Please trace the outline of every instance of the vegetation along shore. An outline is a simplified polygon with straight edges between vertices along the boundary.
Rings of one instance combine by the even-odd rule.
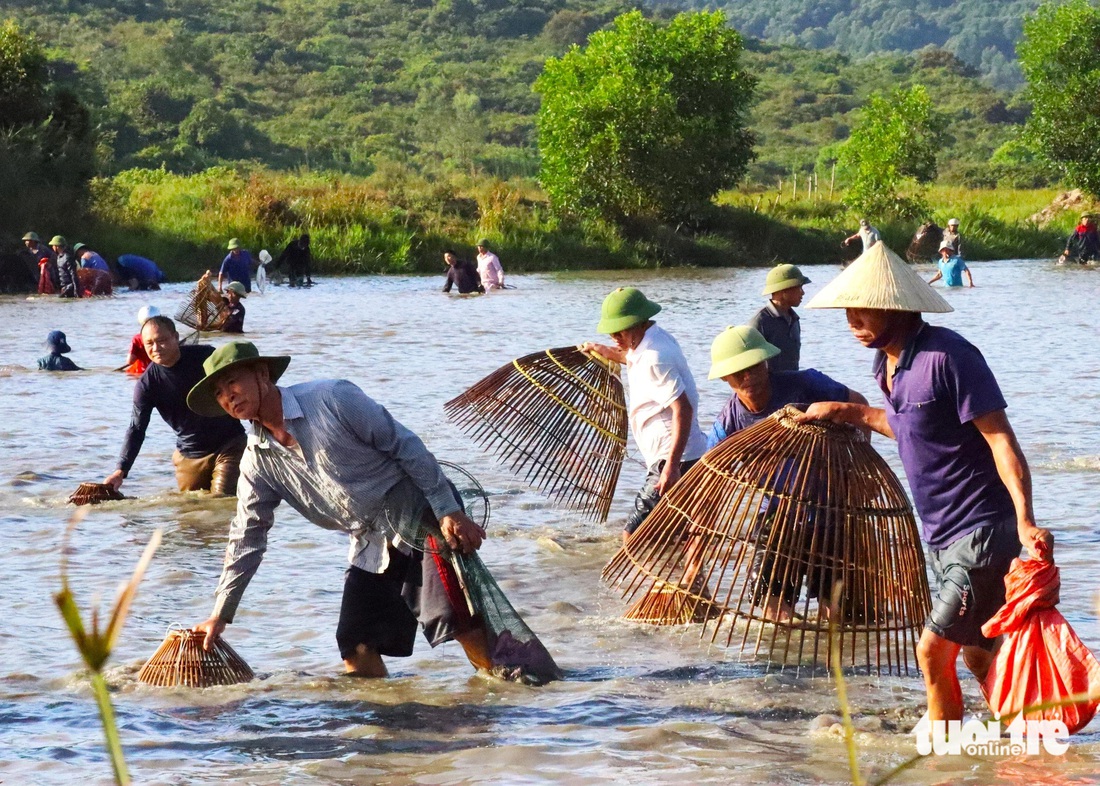
[[[165,3],[117,4],[87,0],[77,15],[62,0],[34,0],[0,29],[0,169],[8,186],[0,195],[0,242],[11,248],[28,228],[84,239],[107,256],[136,251],[157,260],[173,279],[191,278],[221,257],[227,236],[274,251],[305,228],[311,233],[319,270],[333,274],[439,272],[441,249],[489,237],[512,270],[802,263],[844,259],[839,243],[866,214],[894,247],[904,246],[922,220],[962,219],[970,259],[1054,257],[1091,197],[1037,221],[1034,217],[1079,180],[1058,149],[1029,135],[1037,110],[1048,111],[1038,66],[1056,50],[1071,51],[1088,25],[1081,1],[1040,7],[1038,2],[1017,2],[989,45],[974,49],[973,26],[931,17],[920,28],[944,26],[958,35],[911,38],[916,51],[899,51],[886,18],[873,20],[871,39],[796,30],[793,18],[771,41],[740,36],[729,24],[763,35],[758,20],[729,7],[727,15],[637,9],[616,1],[403,3],[387,0],[355,6],[320,0],[304,15],[293,1],[199,3],[182,15]],[[592,128],[554,126],[555,118],[591,119],[597,100],[616,100],[616,88],[643,94],[658,83],[672,92],[615,119],[616,148]],[[554,153],[554,145],[615,164],[592,182],[561,185],[549,164],[558,161],[574,180],[587,165]],[[610,86],[599,77],[645,46],[667,54],[635,72],[637,84]],[[685,92],[691,67],[725,76],[692,97]],[[1032,60],[1006,57],[1021,29]],[[690,160],[689,150],[721,156],[725,169]],[[638,122],[675,106],[662,128]],[[669,184],[704,182],[698,194]],[[663,191],[677,196],[671,205],[653,197]],[[882,123],[875,107],[897,112]],[[1052,41],[1036,41],[1040,22]],[[891,124],[905,132],[884,140]],[[602,197],[587,200],[573,185]]]

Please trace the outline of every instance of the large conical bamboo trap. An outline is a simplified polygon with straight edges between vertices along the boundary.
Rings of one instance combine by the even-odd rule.
[[[792,416],[797,410],[788,408],[728,438],[710,451],[663,497],[647,519],[604,569],[604,578],[622,589],[624,598],[640,598],[625,616],[654,624],[705,623],[701,632],[714,642],[724,635],[726,647],[738,643],[742,656],[767,658],[769,665],[812,670],[831,663],[831,635],[838,636],[841,665],[904,675],[916,667],[915,647],[931,605],[923,553],[911,507],[900,481],[860,430],[824,422],[797,423]],[[835,592],[839,597],[834,611],[829,608]]]
[[[201,331],[216,331],[221,330],[228,316],[228,312],[222,309],[223,300],[208,279],[204,276],[197,284],[177,313],[175,318],[194,329]]]
[[[444,405],[447,415],[467,434],[517,476],[562,505],[584,512],[596,520],[606,521],[625,453],[628,418],[618,364],[574,347],[547,349],[512,361]]]
[[[255,675],[248,665],[229,644],[220,637],[216,638],[210,651],[203,651],[202,644],[205,636],[203,632],[175,629],[169,631],[165,640],[144,665],[138,675],[138,680],[143,683],[166,687],[195,687],[200,688],[218,685],[231,685],[252,680]]]

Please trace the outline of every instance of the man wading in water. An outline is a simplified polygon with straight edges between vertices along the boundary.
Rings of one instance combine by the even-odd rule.
[[[213,347],[204,345],[182,346],[174,323],[169,317],[154,315],[145,320],[139,334],[151,363],[142,374],[134,389],[131,421],[127,429],[117,470],[105,478],[104,483],[118,490],[128,476],[143,444],[153,409],[157,410],[176,435],[176,450],[173,456],[178,487],[182,491],[208,490],[215,496],[232,496],[236,489],[239,463],[246,441],[243,427],[223,413],[213,418],[202,417],[189,410],[186,401],[187,392],[204,376],[203,363],[214,351]]]
[[[805,419],[826,419],[872,429],[895,440],[929,548],[938,588],[916,652],[927,690],[929,721],[962,719],[963,699],[956,668],[960,651],[969,670],[981,681],[986,678],[997,642],[982,636],[981,627],[1005,603],[1005,577],[1022,544],[1033,559],[1052,558],[1053,535],[1035,525],[1030,471],[1005,412],[1006,404],[996,381],[979,350],[954,331],[924,323],[920,312],[946,312],[954,310],[902,260],[879,243],[815,296],[808,308],[845,308],[850,329],[860,344],[877,350],[873,371],[883,393],[884,409],[852,403],[816,403],[807,409]]]
[[[442,536],[451,549],[469,554],[479,548],[486,533],[464,513],[456,492],[423,442],[356,386],[344,380],[324,380],[283,387],[274,385],[290,363],[290,357],[264,357],[250,342],[233,342],[218,349],[204,364],[206,375],[190,392],[187,404],[197,413],[209,416],[228,412],[232,417],[252,422],[252,433],[241,466],[237,511],[231,525],[224,565],[211,618],[193,628],[206,633],[206,649],[233,619],[239,603],[264,554],[276,507],[282,500],[321,528],[347,532],[351,544],[336,638],[347,672],[364,677],[386,677],[382,656],[411,656],[418,622],[432,647],[453,639],[459,641],[475,669],[491,668],[484,623],[470,616],[454,570],[444,559],[415,550],[391,535],[419,525]]]

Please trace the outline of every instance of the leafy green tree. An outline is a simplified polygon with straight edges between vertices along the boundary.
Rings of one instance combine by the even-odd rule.
[[[745,126],[756,80],[741,68],[742,38],[726,24],[722,13],[680,14],[664,27],[634,11],[617,18],[611,29],[593,33],[586,49],[572,48],[564,57],[549,59],[534,88],[543,98],[538,120],[542,183],[556,209],[567,214],[599,216],[614,221],[645,216],[672,219],[684,217],[722,189],[731,187],[742,177],[753,156],[754,134]]]
[[[898,88],[888,95],[874,94],[866,102],[848,141],[840,147],[837,164],[842,176],[847,182],[846,202],[858,212],[875,216],[893,215],[904,217],[915,217],[924,211],[922,184],[933,181],[937,173],[937,155],[946,140],[946,121],[934,108],[924,85],[916,85],[907,90]]]
[[[79,213],[86,183],[96,170],[95,142],[89,113],[72,90],[51,80],[46,57],[31,32],[10,21],[0,24],[0,184],[0,236],[27,231],[18,227],[45,220],[66,222]]]
[[[14,21],[9,20],[0,25],[0,128],[13,128],[42,121],[48,114],[46,85],[48,80],[46,58],[40,46],[29,32],[21,29]]]
[[[1100,61],[1100,10],[1085,0],[1071,0],[1063,4],[1046,3],[1024,23],[1024,37],[1017,51],[1027,83],[1026,93],[1032,104],[1032,112],[1025,126],[1025,139],[1063,174],[1067,182],[1086,191],[1095,197],[1100,197]]]

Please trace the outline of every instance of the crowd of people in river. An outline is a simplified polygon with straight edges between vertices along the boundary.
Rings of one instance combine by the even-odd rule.
[[[663,307],[633,287],[620,287],[604,298],[596,330],[614,343],[586,343],[581,347],[626,367],[630,430],[648,469],[623,528],[623,542],[632,537],[657,504],[707,450],[791,403],[806,408],[804,417],[845,423],[895,439],[930,552],[937,585],[917,651],[933,720],[962,718],[963,704],[956,666],[959,656],[980,681],[988,671],[995,644],[980,629],[1005,601],[1004,576],[1023,547],[1036,559],[1051,559],[1054,538],[1034,521],[1029,467],[1005,413],[1007,404],[980,351],[956,332],[926,323],[921,314],[952,309],[912,268],[886,248],[873,225],[860,221],[864,253],[808,305],[812,308],[845,308],[849,328],[860,345],[876,350],[873,368],[882,405],[803,363],[799,308],[810,280],[795,265],[779,264],[765,276],[763,308],[713,339],[708,379],[728,384],[730,395],[706,432],[699,426],[699,393],[686,357],[674,337],[654,320]],[[282,387],[277,385],[291,358],[263,354],[250,342],[236,341],[220,347],[183,343],[173,320],[145,306],[126,366],[139,377],[118,463],[103,481],[117,491],[134,467],[154,409],[177,434],[173,460],[178,489],[238,498],[212,616],[194,629],[205,632],[207,646],[232,622],[246,587],[261,563],[276,505],[284,500],[319,527],[348,533],[351,544],[336,641],[348,672],[373,678],[387,674],[382,657],[410,655],[418,626],[432,645],[457,639],[476,668],[490,663],[486,631],[455,600],[453,567],[387,537],[396,522],[427,522],[456,553],[476,552],[486,534],[463,510],[462,501],[423,442],[358,387],[347,381],[323,380]],[[62,296],[76,297],[76,271],[107,265],[95,251],[54,236],[48,251],[28,232],[27,253],[39,257],[44,286],[52,286],[55,267]],[[248,251],[234,237],[215,279],[234,330],[241,329],[254,266]],[[499,258],[480,241],[477,267],[447,250],[447,291],[486,292],[505,287]],[[758,599],[767,620],[790,620],[803,578],[787,576],[766,586]],[[938,279],[957,287],[966,274],[958,221],[951,220],[941,242]],[[312,285],[308,234],[290,242],[281,256],[294,286]],[[52,331],[40,369],[76,370],[64,332]],[[1081,225],[1087,240],[1092,218]]]
[[[979,350],[956,332],[926,323],[921,314],[953,309],[903,261],[876,239],[862,256],[811,301],[810,307],[845,309],[850,330],[859,343],[875,350],[874,372],[883,404],[873,407],[864,396],[813,369],[800,369],[800,325],[793,307],[801,302],[807,278],[794,266],[780,265],[769,273],[764,292],[770,302],[744,326],[727,328],[712,342],[709,378],[727,382],[733,395],[719,413],[707,439],[697,424],[698,394],[689,366],[677,342],[653,320],[662,308],[635,288],[620,288],[604,299],[598,331],[611,335],[614,345],[588,343],[585,347],[626,366],[629,389],[630,430],[649,469],[624,530],[624,540],[630,538],[658,502],[709,447],[793,402],[805,407],[804,420],[830,420],[874,431],[895,440],[923,528],[937,584],[917,653],[926,685],[930,720],[962,719],[964,701],[956,667],[959,656],[980,682],[986,678],[997,642],[983,635],[981,628],[1005,602],[1005,575],[1023,547],[1035,559],[1052,559],[1053,536],[1034,522],[1029,467],[1004,410],[1007,406],[995,379]],[[786,575],[772,580],[759,601],[770,619],[789,620],[803,579]]]

